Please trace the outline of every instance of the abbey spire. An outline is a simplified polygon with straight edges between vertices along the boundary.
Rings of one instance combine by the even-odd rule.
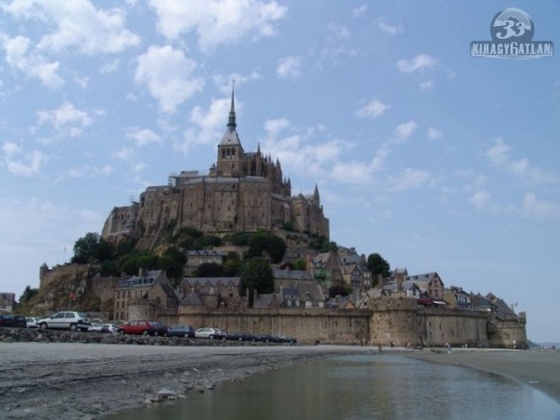
[[[234,131],[236,128],[236,117],[235,113],[234,96],[234,82],[232,82],[232,86],[231,103],[228,122],[227,126],[229,130],[230,131]]]
[[[237,177],[242,176],[244,171],[243,167],[244,151],[237,133],[236,128],[235,100],[234,93],[234,87],[232,83],[232,89],[230,110],[228,120],[227,129],[218,146],[218,153],[216,165],[216,174],[221,177]]]

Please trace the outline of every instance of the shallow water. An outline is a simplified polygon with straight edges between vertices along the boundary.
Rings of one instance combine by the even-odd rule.
[[[560,419],[560,404],[542,393],[526,385],[515,382],[497,375],[457,366],[430,363],[390,354],[341,356],[292,366],[273,372],[268,372],[255,375],[242,382],[228,382],[217,386],[215,390],[203,393],[190,393],[186,400],[151,408],[129,411],[109,418],[116,420],[168,420],[179,419],[270,420],[291,418],[304,419],[429,419]]]

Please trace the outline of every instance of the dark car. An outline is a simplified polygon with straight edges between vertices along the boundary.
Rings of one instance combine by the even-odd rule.
[[[288,343],[293,344],[297,343],[297,338],[290,336],[279,336],[277,339],[278,342],[284,343]]]
[[[250,334],[241,332],[232,332],[227,334],[225,338],[226,340],[241,341],[255,341],[256,337]]]
[[[131,321],[119,325],[118,330],[121,334],[141,335],[162,336],[166,335],[168,329],[166,325],[162,323],[154,321]]]
[[[26,328],[27,326],[27,322],[25,316],[17,315],[2,314],[1,316],[0,314],[0,326],[5,327],[9,327]]]
[[[260,334],[255,337],[255,341],[268,343],[271,342],[276,342],[276,337],[273,336],[269,334]]]
[[[183,337],[194,338],[195,336],[195,328],[189,325],[174,325],[169,327],[167,331],[166,336],[171,337]]]

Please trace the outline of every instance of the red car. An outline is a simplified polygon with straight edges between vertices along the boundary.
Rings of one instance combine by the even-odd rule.
[[[156,336],[165,336],[168,329],[166,325],[160,322],[152,321],[131,321],[122,324],[118,326],[118,332],[121,334],[145,335]]]

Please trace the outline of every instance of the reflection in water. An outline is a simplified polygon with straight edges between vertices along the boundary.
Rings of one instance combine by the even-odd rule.
[[[275,372],[258,374],[242,382],[221,384],[215,391],[201,394],[189,394],[187,400],[170,405],[125,413],[110,418],[122,420],[188,419],[269,420],[292,418],[305,419],[338,419],[359,420],[377,418],[434,418],[457,419],[519,418],[559,419],[560,405],[543,394],[529,387],[496,375],[455,366],[429,363],[389,354],[339,357],[294,366]]]

